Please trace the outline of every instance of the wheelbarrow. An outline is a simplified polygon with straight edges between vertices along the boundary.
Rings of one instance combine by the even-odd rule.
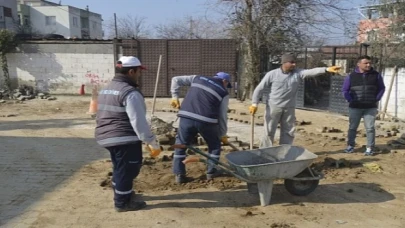
[[[261,206],[266,206],[270,204],[273,185],[273,181],[277,179],[284,179],[284,185],[287,191],[293,195],[302,196],[308,195],[316,189],[319,183],[319,180],[323,178],[323,175],[312,170],[309,166],[318,156],[302,147],[287,145],[283,145],[257,149],[232,152],[225,155],[228,164],[213,159],[207,154],[198,149],[191,146],[181,145],[174,145],[173,148],[186,148],[204,157],[213,163],[219,168],[225,172],[243,181],[247,182],[248,188],[257,184],[258,192],[260,199]],[[188,157],[182,163],[194,162],[198,161],[205,162],[206,160],[195,157]]]

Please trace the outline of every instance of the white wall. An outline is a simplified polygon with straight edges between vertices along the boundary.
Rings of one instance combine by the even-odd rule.
[[[392,89],[389,97],[387,109],[387,113],[391,115],[401,119],[405,119],[405,68],[400,68],[398,72],[398,76],[396,78],[393,83]],[[385,105],[389,90],[389,88],[393,74],[393,68],[387,68],[384,72],[383,76],[384,78],[384,82],[386,87],[386,91],[381,101],[381,110],[384,106]]]
[[[10,77],[14,85],[16,84],[20,85],[25,84],[35,86],[42,91],[48,91],[54,94],[78,94],[81,85],[85,84],[86,93],[90,95],[93,84],[101,87],[111,80],[115,72],[114,66],[113,47],[112,43],[67,43],[63,44],[53,43],[45,43],[38,44],[33,42],[21,46],[20,52],[7,54]],[[0,70],[0,79],[4,78]],[[4,82],[0,80],[0,88]]]
[[[31,7],[30,12],[31,22],[34,29],[40,33],[45,34],[53,33],[62,35],[66,37],[71,37],[70,30],[70,22],[68,6],[60,6],[56,7],[52,6],[39,6],[37,7]],[[46,25],[46,16],[56,16],[56,25]]]
[[[18,19],[17,4],[17,0],[0,0],[0,10],[3,10],[2,6],[6,7],[11,8],[12,14],[12,18],[8,17],[4,17],[4,15],[2,11],[1,14],[3,18],[4,19],[0,20],[0,28],[4,28],[6,29],[13,30],[13,32],[16,28],[15,23],[17,23]]]
[[[89,20],[90,38],[93,39],[101,39],[103,38],[102,25],[102,20],[101,16],[97,16],[91,13],[89,15]],[[93,27],[93,23],[95,24],[96,28]]]
[[[73,37],[82,38],[81,33],[81,25],[80,14],[80,10],[72,7],[68,7],[69,11],[70,32],[70,36],[68,37]],[[73,18],[76,18],[77,22],[77,26],[75,27],[73,24]]]

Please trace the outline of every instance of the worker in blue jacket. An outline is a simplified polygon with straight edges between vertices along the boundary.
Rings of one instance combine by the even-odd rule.
[[[178,113],[179,121],[179,126],[176,138],[176,144],[190,145],[198,132],[208,145],[210,157],[219,161],[221,150],[221,142],[227,145],[227,115],[229,100],[228,88],[232,88],[230,74],[223,72],[218,72],[214,77],[210,77],[194,75],[172,77],[171,90],[172,98],[171,103],[172,107],[180,109]],[[175,180],[178,184],[187,182],[185,166],[183,162],[186,157],[186,149],[176,149],[173,162],[173,171],[175,175]],[[207,179],[210,180],[219,175],[220,171],[216,169],[214,162],[208,162],[207,173]],[[183,101],[180,108],[179,95],[179,90],[181,86],[191,86]]]

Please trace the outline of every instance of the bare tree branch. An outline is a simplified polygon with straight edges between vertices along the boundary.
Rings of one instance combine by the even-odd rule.
[[[166,39],[204,39],[225,38],[229,37],[227,29],[221,21],[216,21],[208,20],[203,17],[196,17],[186,16],[186,17],[172,21],[168,23],[159,25],[155,27],[156,37]]]
[[[146,25],[146,18],[144,17],[140,17],[128,14],[124,17],[117,17],[117,22],[118,38],[136,38],[134,39],[146,38],[150,37],[150,33],[149,29]],[[106,23],[107,37],[112,38],[116,37],[115,32],[115,25],[114,18],[110,18]]]
[[[340,35],[354,26],[348,12],[350,12],[349,7],[343,7],[343,5],[350,6],[349,1],[345,0],[237,0],[218,0],[213,8],[217,9],[218,11],[227,13],[228,22],[232,25],[232,34],[234,38],[241,41],[245,64],[245,72],[246,84],[244,87],[246,93],[252,93],[253,89],[259,81],[260,77],[259,66],[260,68],[260,50],[266,48],[269,55],[274,56],[280,56],[282,52],[298,50],[310,40],[319,40],[331,35],[336,36]]]

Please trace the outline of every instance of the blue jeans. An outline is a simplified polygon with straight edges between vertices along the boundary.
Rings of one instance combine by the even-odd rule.
[[[353,146],[355,146],[355,142],[357,130],[362,117],[364,120],[364,125],[366,130],[367,142],[367,148],[373,148],[375,145],[375,121],[377,113],[378,113],[377,108],[364,109],[350,108],[349,109],[349,120],[348,141],[348,145]]]
[[[176,138],[176,144],[192,145],[194,137],[199,133],[206,142],[208,146],[209,153],[211,158],[218,161],[220,157],[221,147],[221,139],[219,135],[219,124],[210,124],[199,121],[194,120],[180,117],[179,127]],[[181,162],[186,158],[186,149],[175,149],[173,161],[173,173],[177,175],[185,175],[186,173],[185,165]],[[207,169],[207,173],[211,174],[211,173],[215,172],[215,164],[209,160]]]

